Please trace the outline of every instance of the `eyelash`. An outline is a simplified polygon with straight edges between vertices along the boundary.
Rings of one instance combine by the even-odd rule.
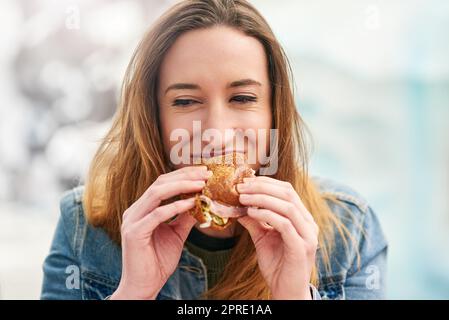
[[[252,102],[257,102],[257,98],[253,96],[242,95],[238,95],[233,97],[231,100],[234,99],[235,102],[239,104],[251,103]],[[173,102],[172,106],[180,106],[185,107],[189,106],[193,103],[201,103],[197,101],[192,99],[177,99]],[[238,98],[237,100],[235,99]]]

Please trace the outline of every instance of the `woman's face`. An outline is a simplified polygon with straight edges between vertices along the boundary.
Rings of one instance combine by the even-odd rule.
[[[203,157],[216,155],[231,151],[252,152],[256,155],[263,150],[264,154],[268,152],[269,138],[269,130],[271,126],[271,92],[268,74],[268,62],[263,46],[258,40],[232,28],[222,26],[213,28],[190,31],[180,36],[166,53],[160,69],[158,88],[158,96],[160,120],[165,151],[172,161],[174,169],[193,164],[191,156],[199,156],[203,151]],[[187,147],[187,157],[190,163],[185,163],[185,153],[183,163],[179,163],[180,152],[173,152],[181,147]],[[260,166],[260,154],[250,164],[257,170]],[[179,135],[181,131],[188,134],[188,139],[181,139]],[[242,145],[236,141],[245,141]],[[212,149],[206,149],[207,144]],[[243,140],[237,138],[245,136]]]

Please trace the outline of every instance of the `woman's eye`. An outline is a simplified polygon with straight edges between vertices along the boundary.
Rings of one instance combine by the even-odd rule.
[[[241,103],[256,102],[257,100],[257,98],[253,96],[239,95],[238,96],[234,96],[231,100],[237,102],[237,103]]]
[[[189,106],[197,102],[197,101],[190,99],[176,99],[173,103],[172,105],[175,106]]]
[[[239,95],[232,98],[231,97],[231,101],[236,102],[242,104],[252,102],[256,102],[257,98],[253,96]],[[198,101],[191,99],[176,99],[172,104],[172,106],[178,106],[185,107],[190,106],[194,104],[199,103]]]

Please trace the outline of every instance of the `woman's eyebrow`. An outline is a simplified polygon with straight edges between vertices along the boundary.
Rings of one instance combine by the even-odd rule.
[[[195,84],[189,83],[176,83],[167,87],[166,91],[165,89],[165,93],[166,95],[169,90],[174,90],[179,89],[177,90],[184,89],[199,90],[200,88],[200,86]]]
[[[169,90],[179,90],[183,89],[198,90],[202,88],[199,85],[191,83],[176,83],[167,87],[166,91],[165,89],[165,93],[166,95]],[[255,80],[251,79],[247,78],[249,79],[243,79],[231,82],[228,86],[228,88],[232,88],[237,87],[254,85],[261,86],[261,83]]]
[[[255,85],[259,86],[263,85],[259,82],[255,80],[247,78],[248,79],[243,79],[231,82],[228,86],[230,88],[238,87],[242,86],[246,86]]]

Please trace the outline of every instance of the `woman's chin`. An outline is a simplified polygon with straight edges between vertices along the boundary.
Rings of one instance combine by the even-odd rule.
[[[206,235],[218,238],[227,238],[232,237],[240,233],[238,232],[237,228],[241,225],[236,223],[236,220],[232,219],[228,222],[228,223],[227,227],[223,229],[216,229],[212,227],[208,227],[204,228],[199,225],[201,225],[200,221],[195,224],[195,228]]]

